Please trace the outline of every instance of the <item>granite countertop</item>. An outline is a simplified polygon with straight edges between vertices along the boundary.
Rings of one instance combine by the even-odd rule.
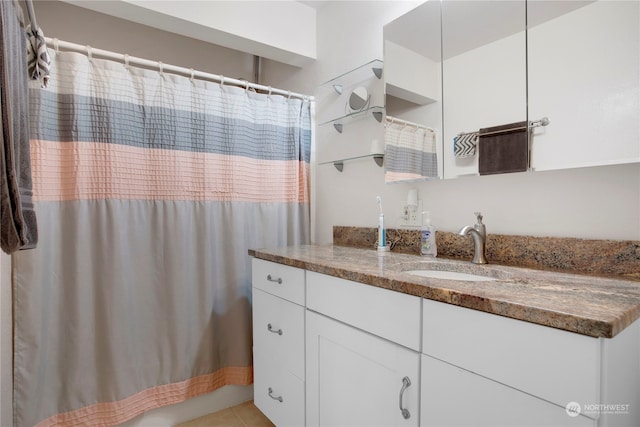
[[[553,272],[490,264],[478,265],[465,261],[421,257],[416,255],[389,252],[381,257],[376,250],[327,245],[306,245],[269,249],[253,249],[248,254],[257,258],[434,300],[552,327],[594,337],[612,338],[640,317],[640,282]],[[493,277],[498,280],[477,282],[435,279],[416,276],[406,272],[419,269],[450,270]]]

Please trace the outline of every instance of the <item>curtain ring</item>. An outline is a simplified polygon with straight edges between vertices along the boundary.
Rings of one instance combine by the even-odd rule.
[[[163,75],[163,63],[160,61],[159,60],[157,65],[159,70],[159,74],[162,75]]]
[[[192,67],[190,70],[190,77],[191,81],[193,81],[195,77],[195,71]]]
[[[220,75],[220,87],[222,88],[224,86],[224,82],[225,78],[223,75]]]
[[[128,54],[124,54],[124,63],[125,69],[129,70],[129,56]]]
[[[91,62],[92,60],[92,47],[89,45],[86,46],[88,60]]]
[[[291,91],[288,91],[288,98],[290,101],[292,93]]]
[[[57,54],[58,52],[59,54],[59,40],[58,38],[54,38],[53,40],[54,48]]]
[[[249,84],[248,80],[244,80],[245,84],[245,93],[248,94],[249,90]]]
[[[268,86],[268,98],[271,99],[272,89],[272,87],[270,86]]]

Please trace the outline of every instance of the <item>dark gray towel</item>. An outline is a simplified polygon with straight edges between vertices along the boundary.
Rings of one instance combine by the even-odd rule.
[[[37,233],[36,216],[32,200],[32,188],[29,143],[28,80],[25,33],[22,27],[22,10],[12,1],[0,1],[0,105],[2,121],[2,154],[0,162],[0,246],[7,254],[21,249],[34,248],[37,242]]]
[[[529,155],[527,121],[523,121],[504,125],[480,129],[479,132],[478,151],[479,155],[479,174],[482,175],[521,172],[528,170],[529,162]]]

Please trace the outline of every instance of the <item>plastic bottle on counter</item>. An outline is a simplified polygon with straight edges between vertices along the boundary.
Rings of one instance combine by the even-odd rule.
[[[421,233],[421,240],[420,251],[421,255],[426,256],[436,257],[437,255],[436,232],[434,227],[431,223],[430,212],[428,211],[423,211],[422,213],[423,217]]]

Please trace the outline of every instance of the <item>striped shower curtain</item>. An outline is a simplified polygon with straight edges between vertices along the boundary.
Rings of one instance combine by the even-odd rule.
[[[49,88],[31,88],[31,150],[34,196],[40,234],[38,248],[14,255],[14,393],[16,426],[87,425],[116,425],[156,407],[176,403],[230,384],[252,384],[250,262],[247,249],[309,243],[309,161],[312,136],[313,102],[259,94],[246,90],[92,58],[76,53],[54,53]]]

